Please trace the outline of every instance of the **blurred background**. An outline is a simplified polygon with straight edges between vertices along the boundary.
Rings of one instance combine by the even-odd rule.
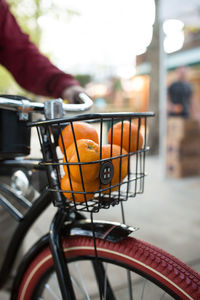
[[[94,111],[128,111],[135,112],[152,110],[157,114],[151,121],[149,142],[151,147],[151,154],[161,154],[164,174],[166,170],[167,160],[173,161],[180,149],[180,144],[190,144],[191,148],[195,149],[196,162],[199,161],[200,141],[193,145],[185,136],[181,138],[167,135],[168,120],[167,109],[167,89],[170,84],[177,79],[177,69],[184,66],[187,70],[187,80],[192,88],[192,98],[196,100],[197,108],[190,112],[189,119],[199,120],[198,112],[200,103],[200,0],[170,0],[117,0],[102,1],[92,0],[8,0],[12,11],[25,32],[29,34],[31,38],[38,46],[43,53],[48,56],[53,63],[61,69],[74,75],[94,100]],[[27,95],[36,100],[36,95],[31,95],[17,85],[10,74],[2,67],[0,67],[0,93]],[[179,120],[174,126],[185,132],[186,123]],[[186,171],[168,172],[167,173],[176,177],[185,176]],[[189,175],[199,174],[200,165],[195,172],[191,171]],[[199,133],[190,128],[189,136]],[[183,168],[179,166],[170,165],[168,169]],[[191,161],[191,151],[185,150],[186,154],[190,155],[189,161]],[[174,151],[176,152],[172,158],[168,159]],[[171,144],[176,140],[176,146]],[[194,121],[193,128],[197,126]]]
[[[200,270],[199,216],[200,204],[199,200],[200,190],[200,0],[194,0],[81,0],[7,0],[13,13],[25,32],[29,34],[31,39],[50,60],[63,71],[73,74],[94,100],[94,106],[93,111],[102,112],[127,111],[134,112],[155,111],[155,116],[149,123],[149,138],[150,150],[146,166],[148,174],[146,181],[145,192],[135,200],[131,200],[126,203],[127,217],[126,223],[133,226],[141,227],[140,232],[133,235],[152,243],[168,251],[186,262],[198,271]],[[44,101],[44,99],[26,92],[18,86],[12,76],[0,65],[0,93],[25,95],[35,100]],[[189,99],[190,104],[194,104],[187,114],[183,114],[176,100],[181,89],[183,99]],[[100,218],[121,222],[121,218],[112,210],[107,210],[100,213]],[[172,93],[176,96],[174,102],[169,102],[169,88],[178,81],[184,82],[184,88],[179,89]],[[35,239],[41,236],[43,227],[48,229],[49,213],[46,217],[42,216],[42,225],[35,228]],[[33,239],[31,235],[27,244],[32,243]],[[33,149],[35,150],[35,141],[33,137]]]
[[[166,138],[167,128],[167,88],[176,79],[178,67],[187,67],[187,81],[192,85],[192,96],[200,107],[200,4],[198,0],[175,0],[171,1],[163,0],[128,0],[124,1],[70,0],[8,0],[12,11],[25,32],[29,34],[31,38],[38,46],[43,53],[48,56],[53,63],[61,69],[74,75],[94,100],[94,109],[100,111],[131,111],[135,112],[152,110],[157,116],[150,122],[151,131],[150,138],[151,154],[161,154],[165,166],[167,144],[175,138]],[[0,93],[27,95],[36,100],[35,95],[31,95],[19,87],[8,72],[0,66]],[[190,119],[197,119],[196,109],[190,113]]]

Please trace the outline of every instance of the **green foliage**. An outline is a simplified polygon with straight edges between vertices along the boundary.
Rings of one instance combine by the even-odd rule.
[[[6,0],[9,4],[11,11],[16,18],[19,24],[23,31],[30,35],[31,40],[39,46],[41,37],[41,30],[38,23],[38,19],[42,14],[42,12],[40,8],[40,1],[36,0],[27,0],[29,1],[21,0]]]
[[[28,34],[30,35],[32,41],[39,46],[41,41],[42,31],[38,21],[40,17],[47,16],[58,19],[64,19],[68,21],[75,15],[80,15],[76,12],[68,9],[64,9],[57,4],[55,0],[7,0],[10,6],[11,11],[15,16],[22,29]]]
[[[92,77],[90,76],[92,75],[86,74],[76,74],[78,75],[74,75],[75,79],[79,81],[82,87],[85,87],[87,83],[91,82]]]
[[[57,4],[55,0],[7,0],[10,7],[11,11],[16,18],[19,24],[23,31],[29,35],[32,42],[34,42],[40,49],[40,44],[42,36],[42,29],[39,24],[39,17],[49,16],[53,18],[59,19],[63,19],[68,23],[74,15],[78,15],[78,13],[71,10],[65,9]],[[20,88],[11,75],[2,67],[0,67],[0,93],[9,93],[9,92],[18,94],[18,93],[27,95],[27,92]],[[47,54],[50,56],[50,53]]]

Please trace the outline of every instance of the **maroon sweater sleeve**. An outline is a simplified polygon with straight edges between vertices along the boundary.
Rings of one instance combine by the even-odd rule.
[[[70,75],[63,72],[54,66],[48,59],[48,58],[41,54],[36,46],[30,42],[28,35],[24,34],[21,30],[14,17],[10,12],[7,4],[4,0],[0,0],[0,63],[10,71],[16,80],[22,87],[31,92],[40,95],[54,97],[60,97],[64,88],[74,85],[80,84]]]

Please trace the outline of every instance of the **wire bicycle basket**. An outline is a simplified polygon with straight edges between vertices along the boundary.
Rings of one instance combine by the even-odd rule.
[[[40,143],[43,156],[43,160],[42,164],[47,167],[49,180],[49,190],[57,196],[54,201],[54,205],[67,209],[89,212],[97,212],[102,208],[106,209],[136,196],[144,191],[145,163],[146,152],[150,149],[147,145],[148,135],[148,131],[147,118],[153,116],[153,113],[148,112],[144,113],[112,113],[92,114],[76,116],[71,118],[66,118],[42,121],[30,124],[37,128]]]

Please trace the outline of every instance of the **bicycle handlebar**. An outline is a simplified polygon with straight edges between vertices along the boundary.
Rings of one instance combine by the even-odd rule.
[[[64,111],[73,112],[83,111],[87,110],[91,108],[93,104],[93,102],[90,97],[86,94],[82,92],[78,95],[78,97],[81,101],[83,103],[77,104],[63,104],[63,107]]]
[[[35,102],[31,102],[31,101],[25,98],[21,100],[14,100],[10,98],[6,98],[6,96],[2,96],[4,97],[0,97],[0,108],[2,109],[18,111],[23,113],[34,112],[39,112],[44,113],[44,103]],[[77,104],[63,104],[63,110],[66,112],[74,112],[85,111],[91,108],[93,104],[93,102],[90,97],[86,94],[82,92],[78,95],[79,100],[83,103]]]

